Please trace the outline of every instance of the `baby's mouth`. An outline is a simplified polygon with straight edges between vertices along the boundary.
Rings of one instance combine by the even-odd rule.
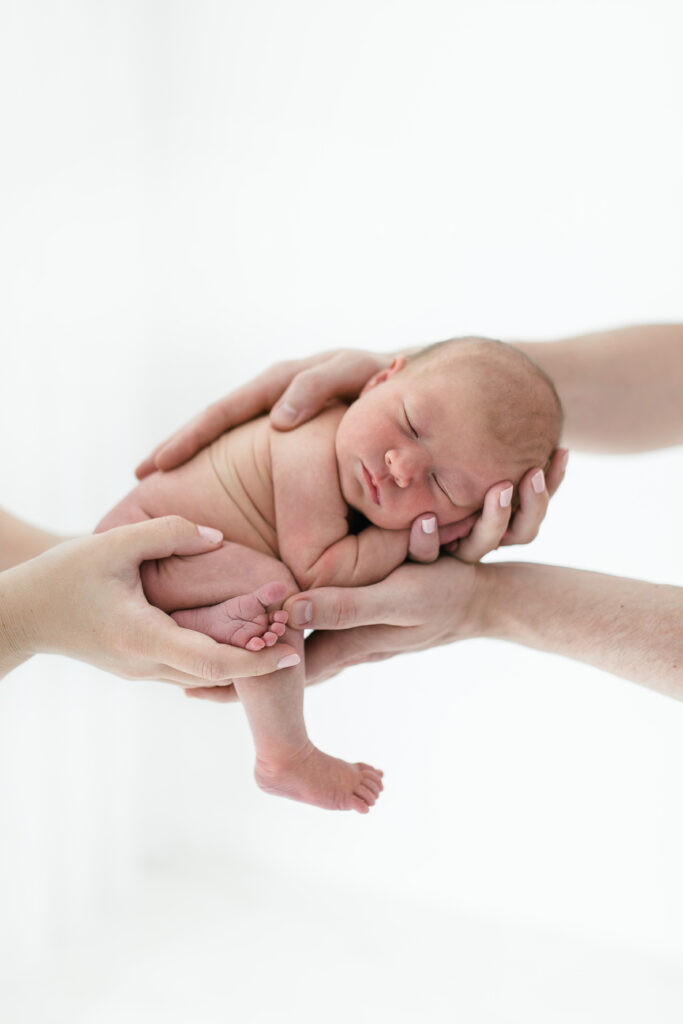
[[[361,460],[362,470],[367,489],[374,503],[379,506],[381,503],[379,490],[374,478]]]

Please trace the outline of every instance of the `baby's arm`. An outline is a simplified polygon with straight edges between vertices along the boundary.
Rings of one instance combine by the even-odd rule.
[[[348,535],[347,507],[340,490],[334,444],[338,424],[345,409],[337,405],[290,434],[271,431],[271,455],[279,551],[282,561],[288,566],[301,588],[308,589],[318,586],[364,586],[381,580],[405,560],[408,553],[410,530],[386,530],[371,525],[356,535]]]

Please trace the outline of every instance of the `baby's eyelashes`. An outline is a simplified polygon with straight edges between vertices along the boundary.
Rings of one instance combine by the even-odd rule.
[[[418,438],[418,433],[410,419],[407,411],[404,404],[403,409],[404,417],[409,430],[414,438]]]

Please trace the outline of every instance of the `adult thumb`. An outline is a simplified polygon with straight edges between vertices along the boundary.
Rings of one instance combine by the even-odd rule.
[[[223,542],[223,533],[211,527],[199,526],[179,516],[172,515],[114,528],[106,534],[112,541],[125,547],[126,553],[138,562],[178,555],[191,555],[204,553],[216,549]]]

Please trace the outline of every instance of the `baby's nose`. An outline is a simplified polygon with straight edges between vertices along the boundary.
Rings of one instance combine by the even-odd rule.
[[[390,450],[386,452],[384,460],[396,484],[401,488],[407,487],[411,482],[414,476],[416,467],[414,459],[411,459],[407,453],[396,450]]]

